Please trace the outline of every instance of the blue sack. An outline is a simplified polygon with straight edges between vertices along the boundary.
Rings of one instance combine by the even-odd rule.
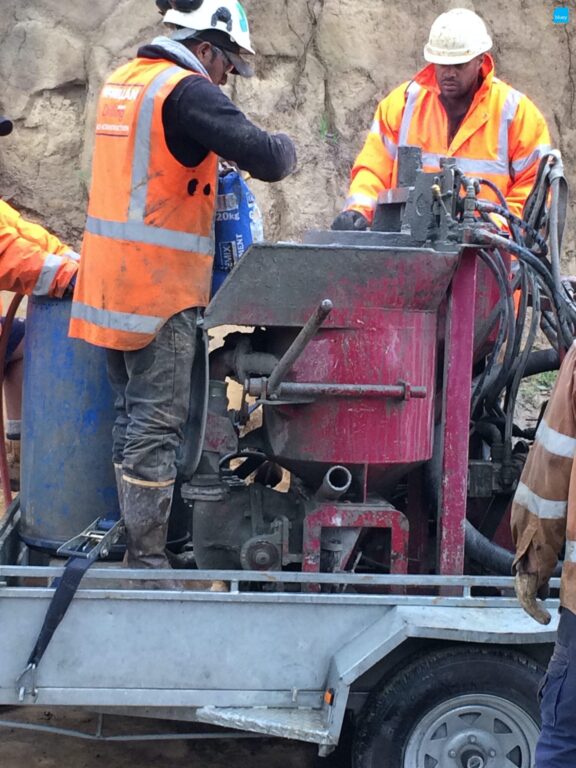
[[[252,243],[263,240],[262,217],[254,196],[237,170],[229,170],[219,176],[215,220],[215,252],[211,296],[215,294],[237,262]]]

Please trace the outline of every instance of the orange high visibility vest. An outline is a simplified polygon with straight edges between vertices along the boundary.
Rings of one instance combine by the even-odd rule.
[[[104,86],[98,105],[92,184],[79,273],[71,316],[70,335],[100,346],[122,350],[140,349],[150,343],[167,319],[187,308],[207,305],[209,298],[214,247],[214,218],[217,187],[218,157],[211,151],[201,164],[193,168],[182,166],[167,148],[162,120],[163,103],[178,82],[185,77],[199,75],[169,62],[136,58],[113,73]]]
[[[397,182],[397,155],[399,146],[417,146],[423,149],[423,171],[430,172],[439,170],[440,157],[458,157],[457,165],[466,175],[485,178],[495,183],[506,199],[511,212],[519,216],[535,179],[539,160],[550,148],[550,137],[544,117],[528,98],[494,76],[494,63],[487,54],[482,69],[483,80],[464,119],[452,141],[448,141],[448,118],[440,99],[433,65],[426,66],[415,78],[392,91],[378,106],[370,133],[353,166],[349,192],[345,208],[360,211],[371,223],[379,194],[384,190],[395,187]],[[497,196],[486,186],[482,186],[481,197],[497,202]]]

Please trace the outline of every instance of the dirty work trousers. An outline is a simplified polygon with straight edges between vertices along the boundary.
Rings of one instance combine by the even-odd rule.
[[[191,374],[196,349],[198,309],[192,308],[175,315],[168,320],[151,343],[139,350],[126,352],[108,349],[107,361],[109,378],[115,395],[116,420],[113,430],[113,460],[115,465],[122,465],[123,474],[134,479],[155,483],[170,483],[175,481],[177,455],[183,441],[183,430],[188,417],[190,400]]]
[[[563,607],[561,614],[556,644],[540,692],[540,702],[542,721],[542,730],[536,750],[536,768],[576,768],[576,615]]]

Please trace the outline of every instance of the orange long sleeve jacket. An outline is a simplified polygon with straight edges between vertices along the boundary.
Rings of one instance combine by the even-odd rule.
[[[23,294],[43,295],[61,298],[78,268],[78,256],[72,249],[42,227],[25,219],[6,202],[0,200],[0,289]]]
[[[350,186],[345,208],[360,211],[371,224],[379,194],[386,189],[395,187],[397,178],[398,146],[417,146],[423,149],[423,170],[430,172],[439,170],[440,157],[458,157],[457,165],[466,175],[486,178],[495,183],[504,196],[512,213],[519,215],[534,182],[540,158],[550,150],[550,137],[544,117],[529,99],[495,76],[493,59],[487,54],[481,72],[482,82],[465,117],[451,143],[448,137],[448,119],[442,103],[433,65],[428,65],[412,80],[397,87],[378,105],[372,127],[364,145],[353,166]],[[482,190],[482,197],[496,202],[496,195],[486,185]]]

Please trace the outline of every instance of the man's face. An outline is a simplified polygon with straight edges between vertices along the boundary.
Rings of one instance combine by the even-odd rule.
[[[445,65],[435,64],[436,77],[442,96],[449,100],[456,100],[468,94],[477,84],[479,75],[484,58],[483,54],[463,64],[449,65]]]
[[[212,82],[217,85],[222,86],[226,84],[228,75],[234,67],[234,66],[223,50],[216,46],[209,43],[203,43],[196,51],[197,56],[205,67]]]

